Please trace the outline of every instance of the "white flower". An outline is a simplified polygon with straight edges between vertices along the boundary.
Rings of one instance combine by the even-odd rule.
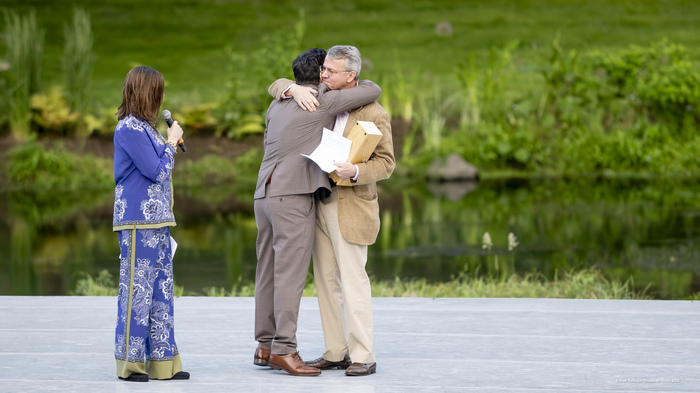
[[[436,35],[443,37],[450,36],[453,34],[453,28],[450,22],[448,21],[442,21],[435,26],[435,31]]]
[[[482,240],[482,249],[490,250],[493,246],[493,244],[489,233],[487,232],[485,233],[484,234]]]
[[[519,244],[517,240],[517,238],[512,232],[508,234],[508,251],[511,251],[516,248]]]

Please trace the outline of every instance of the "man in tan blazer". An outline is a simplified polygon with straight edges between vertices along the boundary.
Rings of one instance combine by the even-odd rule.
[[[355,165],[348,163],[337,164],[336,172],[341,179],[351,179],[353,186],[332,186],[331,198],[317,204],[315,239],[313,253],[313,267],[326,348],[322,357],[306,364],[320,369],[346,368],[346,376],[368,375],[376,372],[376,362],[373,350],[373,328],[370,281],[365,269],[368,245],[373,244],[376,240],[380,225],[379,209],[376,182],[389,178],[395,167],[395,162],[389,114],[376,101],[337,116],[334,130],[347,137],[357,121],[372,121],[384,135],[369,160]],[[321,75],[323,83],[335,90],[350,91],[358,87],[358,79],[361,67],[361,57],[357,48],[350,46],[334,46],[328,52]],[[308,110],[314,110],[314,105],[309,105],[308,89],[292,86],[289,80],[277,80],[270,88],[270,94],[280,99],[290,95]]]
[[[325,57],[325,50],[311,49],[296,57],[292,66],[297,84],[317,89],[315,100],[321,104],[316,111],[305,111],[292,101],[273,101],[267,111],[264,144],[265,151],[259,172],[254,198],[254,209],[258,234],[256,249],[258,258],[255,294],[256,309],[255,318],[255,338],[259,343],[254,356],[254,364],[284,370],[293,375],[320,375],[320,369],[305,365],[297,351],[296,335],[299,306],[310,262],[316,216],[314,194],[329,194],[331,189],[328,177],[315,163],[300,154],[311,154],[321,141],[323,127],[333,120],[337,114],[374,101],[379,97],[381,90],[375,83],[364,81],[353,91],[329,90],[326,85],[318,86],[320,79],[320,69]]]

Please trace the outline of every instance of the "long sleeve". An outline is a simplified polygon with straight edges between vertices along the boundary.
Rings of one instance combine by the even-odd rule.
[[[373,120],[378,129],[382,132],[383,136],[369,159],[365,162],[356,164],[359,170],[357,180],[352,184],[360,185],[373,183],[389,178],[395,168],[395,160],[391,128],[390,117],[386,111],[382,110]]]
[[[174,149],[164,143],[162,136],[146,122],[130,116],[119,121],[115,130],[114,146],[115,196],[113,223],[113,231],[125,229],[140,228],[142,229],[176,225],[172,209],[173,205],[171,177],[174,164]]]
[[[321,103],[328,106],[327,112],[338,114],[370,103],[376,100],[381,94],[381,88],[376,84],[368,80],[361,80],[357,86],[349,89],[335,90],[329,90],[324,93],[324,99]],[[269,94],[277,100],[282,100],[282,93],[295,83],[292,80],[281,78],[272,83],[268,89]]]
[[[368,80],[362,80],[356,87],[338,90],[329,90],[324,93],[321,101],[321,105],[327,105],[326,110],[328,113],[339,114],[373,102],[381,95],[381,88],[376,84]]]
[[[128,124],[115,134],[115,142],[129,157],[138,171],[145,177],[155,183],[161,183],[170,177],[174,164],[174,152],[173,148],[165,144],[160,140],[149,135],[148,130],[144,127],[151,127],[141,122]],[[153,129],[153,133],[157,132]]]
[[[285,78],[281,78],[272,83],[268,88],[268,92],[274,99],[278,100],[282,100],[282,94],[293,85],[296,83],[291,80]]]

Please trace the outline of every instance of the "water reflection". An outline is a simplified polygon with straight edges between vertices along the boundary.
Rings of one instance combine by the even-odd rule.
[[[654,181],[626,180],[602,181],[581,179],[573,181],[482,181],[478,183],[415,185],[408,187],[388,180],[380,192],[382,227],[377,243],[370,247],[368,269],[376,279],[424,277],[431,281],[448,280],[461,272],[477,275],[504,276],[512,273],[540,272],[552,278],[558,271],[596,266],[612,277],[633,277],[639,289],[651,283],[651,293],[662,298],[683,298],[700,291],[700,274],[698,248],[699,187],[696,181]],[[0,195],[0,295],[68,295],[83,271],[95,275],[104,268],[117,275],[118,261],[117,237],[111,230],[112,192],[83,192],[77,193],[13,193]],[[254,279],[256,230],[250,195],[239,196],[233,188],[177,190],[175,208],[178,225],[171,231],[179,244],[175,265],[176,282],[188,291],[200,292],[202,288],[212,286],[230,288],[237,282],[250,282]],[[483,232],[490,232],[494,246],[489,252],[481,248]],[[507,235],[511,232],[516,235],[520,244],[514,251],[507,251]]]

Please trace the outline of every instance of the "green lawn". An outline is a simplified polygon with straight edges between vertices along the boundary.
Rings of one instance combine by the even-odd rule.
[[[397,55],[403,72],[430,72],[449,84],[457,63],[466,61],[473,52],[482,63],[486,59],[489,49],[516,39],[522,42],[515,55],[519,74],[517,81],[527,83],[535,78],[534,60],[547,56],[550,42],[559,33],[564,48],[584,50],[597,48],[603,50],[627,48],[630,44],[646,44],[664,37],[686,46],[694,59],[700,58],[700,2],[663,0],[595,1],[565,1],[543,0],[513,1],[459,1],[437,0],[386,1],[372,0],[296,0],[229,1],[225,0],[180,1],[153,0],[70,1],[3,0],[2,7],[23,12],[36,8],[40,25],[46,29],[46,49],[44,63],[44,79],[48,85],[60,83],[59,57],[63,49],[63,27],[71,19],[71,3],[83,7],[91,14],[98,58],[95,69],[92,96],[104,105],[118,105],[122,80],[133,64],[151,65],[163,72],[168,82],[167,95],[197,102],[211,102],[223,93],[227,64],[226,47],[230,44],[242,50],[254,49],[262,36],[275,29],[293,29],[299,7],[306,11],[307,29],[303,47],[329,47],[335,44],[356,45],[373,65],[363,76],[376,79],[397,69]],[[442,21],[450,21],[454,30],[450,37],[441,37],[435,33],[435,25]]]

